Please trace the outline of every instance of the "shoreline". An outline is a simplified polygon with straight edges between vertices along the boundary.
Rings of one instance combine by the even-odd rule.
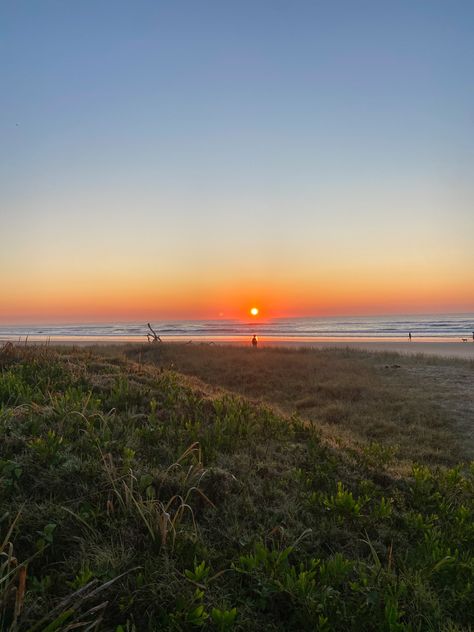
[[[461,339],[428,337],[414,339],[410,342],[399,338],[326,337],[292,337],[280,337],[260,336],[259,341],[259,348],[279,347],[294,348],[325,349],[336,349],[347,348],[370,352],[397,353],[404,355],[415,355],[419,354],[469,360],[474,360],[474,342],[470,339],[464,343]],[[0,338],[0,345],[9,342],[20,345],[80,346],[78,347],[93,346],[137,345],[148,345],[147,340],[139,337],[118,336],[114,337],[92,336],[87,337],[63,336],[47,338],[39,336],[14,338]],[[163,338],[163,344],[226,345],[251,346],[249,337],[188,336],[170,336]]]

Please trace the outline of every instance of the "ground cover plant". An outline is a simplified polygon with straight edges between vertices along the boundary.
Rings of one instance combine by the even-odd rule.
[[[413,463],[408,475],[395,474],[390,467],[393,454],[386,444],[369,442],[364,450],[335,447],[325,441],[317,424],[301,415],[283,416],[270,407],[208,387],[173,370],[89,351],[6,346],[0,352],[0,630],[138,630],[351,630],[364,631],[469,630],[474,617],[474,468],[468,463],[447,467]]]

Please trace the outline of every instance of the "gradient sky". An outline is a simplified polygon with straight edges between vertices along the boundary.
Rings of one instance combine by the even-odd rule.
[[[13,323],[242,316],[255,303],[265,316],[474,311],[474,2],[453,0],[377,0],[127,1],[12,1],[0,3],[0,321]]]

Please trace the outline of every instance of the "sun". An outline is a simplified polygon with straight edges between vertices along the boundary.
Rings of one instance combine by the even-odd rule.
[[[259,309],[256,307],[252,307],[250,310],[250,314],[253,316],[257,316],[259,313]]]

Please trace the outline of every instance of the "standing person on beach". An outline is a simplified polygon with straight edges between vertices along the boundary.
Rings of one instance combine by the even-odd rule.
[[[256,335],[253,335],[253,337],[251,343],[253,348],[257,348],[258,342]]]
[[[409,332],[408,336],[410,343],[412,339],[412,336],[411,332]]]

